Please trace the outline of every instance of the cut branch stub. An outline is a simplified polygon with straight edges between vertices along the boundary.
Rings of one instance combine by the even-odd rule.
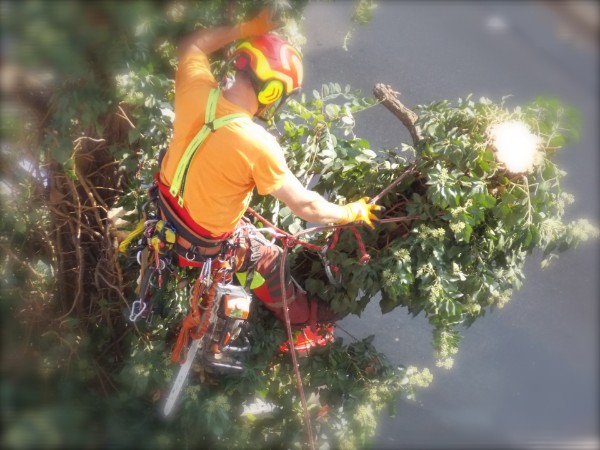
[[[374,86],[373,92],[377,100],[379,101],[399,119],[409,132],[415,145],[422,140],[421,131],[419,127],[416,124],[418,118],[417,114],[402,104],[397,96],[399,93],[393,90],[390,86],[379,83]]]

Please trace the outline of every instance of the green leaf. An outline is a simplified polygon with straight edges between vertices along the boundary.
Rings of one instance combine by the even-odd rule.
[[[62,145],[64,146],[59,146],[57,147],[53,150],[52,155],[56,161],[60,164],[66,164],[70,159],[72,155],[72,149],[69,147]]]
[[[325,113],[328,117],[329,120],[333,120],[337,118],[339,114],[340,109],[338,105],[332,104],[327,104],[325,108]]]
[[[481,205],[483,207],[488,209],[493,208],[496,204],[496,199],[491,195],[487,193],[478,193],[480,194],[475,194],[473,197],[477,205]]]

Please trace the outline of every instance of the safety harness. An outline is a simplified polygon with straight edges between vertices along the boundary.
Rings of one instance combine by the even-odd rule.
[[[201,271],[195,282],[191,295],[189,312],[182,324],[178,339],[172,353],[172,361],[183,363],[190,340],[198,340],[206,333],[209,327],[216,319],[213,313],[212,303],[215,298],[215,288],[222,285],[223,281],[230,280],[236,265],[236,258],[244,233],[229,234],[217,239],[202,235],[188,225],[183,205],[183,199],[187,175],[193,159],[211,133],[231,123],[249,119],[245,113],[231,114],[217,118],[216,113],[220,90],[214,87],[209,93],[206,110],[205,124],[189,144],[177,166],[172,184],[168,187],[162,184],[157,174],[155,181],[148,191],[149,200],[144,207],[143,217],[138,226],[122,243],[120,249],[123,253],[137,234],[144,233],[140,244],[144,248],[138,252],[137,260],[141,267],[140,285],[137,293],[139,297],[132,305],[130,319],[133,323],[143,316],[151,316],[152,287],[163,287],[163,272],[170,271],[171,257],[174,253],[178,257],[179,267],[201,267]],[[158,274],[157,286],[150,280]],[[235,308],[229,314],[238,314]],[[148,206],[154,205],[153,212]],[[178,211],[177,204],[183,210]]]
[[[179,205],[183,208],[183,197],[188,171],[192,160],[202,144],[212,131],[213,133],[220,128],[236,121],[244,120],[249,120],[248,116],[243,113],[236,113],[216,118],[216,112],[217,104],[220,93],[220,89],[214,88],[209,93],[206,111],[205,123],[202,128],[190,143],[184,153],[178,165],[169,190],[171,195],[177,199]]]
[[[156,194],[156,201],[162,219],[173,225],[176,230],[177,238],[172,250],[179,256],[180,265],[194,265],[198,266],[205,261],[207,257],[214,257],[222,251],[225,239],[216,239],[201,235],[192,229],[171,205],[168,196],[176,200],[179,207],[183,208],[185,187],[188,173],[193,159],[211,133],[227,125],[237,121],[250,120],[245,113],[235,113],[216,118],[216,112],[220,92],[219,88],[213,88],[209,93],[207,102],[204,125],[188,145],[178,164],[171,184],[168,188],[168,192],[157,177],[156,183],[158,187]]]

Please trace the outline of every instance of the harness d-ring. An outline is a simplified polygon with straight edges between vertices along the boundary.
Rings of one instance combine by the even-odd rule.
[[[195,248],[192,245],[186,252],[185,257],[188,261],[193,262],[196,260],[196,254],[194,251]],[[191,254],[192,255],[191,259],[189,256],[187,256]]]

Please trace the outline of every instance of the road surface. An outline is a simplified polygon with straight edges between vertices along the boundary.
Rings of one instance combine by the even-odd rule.
[[[539,268],[539,258],[533,257],[526,266],[526,282],[505,308],[486,316],[466,331],[452,371],[436,368],[432,352],[430,327],[422,317],[411,319],[403,309],[383,316],[374,301],[360,318],[346,318],[341,325],[359,337],[376,334],[375,345],[394,362],[429,367],[434,375],[433,385],[419,393],[416,402],[400,400],[396,418],[382,417],[374,448],[600,448],[598,399],[598,301],[599,247],[597,242],[565,253],[548,269]],[[455,100],[470,93],[498,100],[505,95],[512,95],[511,104],[524,103],[541,95],[555,97],[580,110],[582,117],[582,138],[556,158],[568,174],[563,185],[577,200],[568,211],[569,218],[587,217],[598,222],[598,47],[576,35],[577,27],[568,27],[542,2],[378,2],[371,24],[354,27],[345,52],[342,46],[350,26],[353,2],[315,2],[306,9],[305,35],[306,93],[329,81],[352,85],[368,95],[377,82],[393,85],[407,106],[444,99]],[[360,119],[358,134],[369,139],[374,147],[395,147],[411,138],[384,107],[366,112]]]

